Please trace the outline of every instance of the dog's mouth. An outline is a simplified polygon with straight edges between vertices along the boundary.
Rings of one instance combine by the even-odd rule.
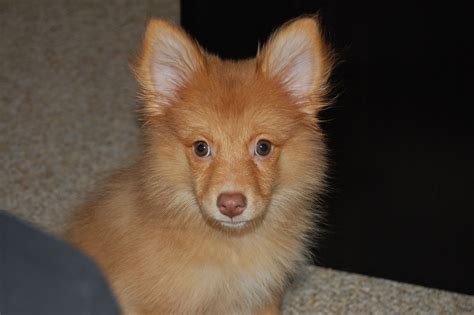
[[[250,203],[250,206],[241,213],[242,214],[232,216],[230,215],[226,215],[211,203],[207,204],[204,202],[199,204],[201,212],[206,222],[215,229],[222,230],[229,232],[239,232],[237,233],[249,232],[260,226],[265,214],[255,210],[256,203]]]
[[[239,229],[242,228],[248,224],[249,222],[248,220],[242,221],[232,221],[234,220],[229,221],[219,220],[219,224],[227,228],[235,229]]]

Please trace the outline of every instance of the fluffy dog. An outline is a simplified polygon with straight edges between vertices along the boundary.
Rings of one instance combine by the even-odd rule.
[[[307,239],[315,227],[316,217],[311,209],[313,201],[323,189],[326,164],[324,139],[318,124],[317,114],[325,105],[328,77],[333,64],[333,55],[323,39],[318,21],[312,18],[300,18],[287,23],[275,33],[253,60],[227,61],[207,53],[180,28],[162,20],[151,20],[147,28],[141,53],[133,69],[142,88],[143,151],[136,163],[112,176],[85,205],[78,210],[66,235],[68,240],[96,259],[108,278],[125,314],[278,314],[281,295],[289,278],[307,258]]]

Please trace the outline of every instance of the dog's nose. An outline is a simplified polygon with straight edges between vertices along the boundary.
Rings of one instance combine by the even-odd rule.
[[[217,200],[217,205],[221,213],[227,217],[232,218],[241,214],[245,209],[247,205],[247,201],[245,196],[241,193],[237,192],[230,193],[221,193]]]

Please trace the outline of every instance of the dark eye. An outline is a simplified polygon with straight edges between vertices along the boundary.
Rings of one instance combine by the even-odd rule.
[[[257,142],[255,149],[255,153],[260,156],[266,156],[271,152],[272,146],[271,142],[267,140],[262,139]]]
[[[210,155],[210,149],[208,145],[205,141],[198,141],[193,144],[193,148],[196,155],[200,157],[206,157]]]

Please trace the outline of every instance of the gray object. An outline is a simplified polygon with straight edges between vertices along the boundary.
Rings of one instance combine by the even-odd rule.
[[[0,210],[0,314],[12,315],[21,314],[49,315],[54,314],[83,315],[118,315],[120,312],[112,293],[100,270],[92,260],[62,241],[56,239],[24,223],[7,213]]]

